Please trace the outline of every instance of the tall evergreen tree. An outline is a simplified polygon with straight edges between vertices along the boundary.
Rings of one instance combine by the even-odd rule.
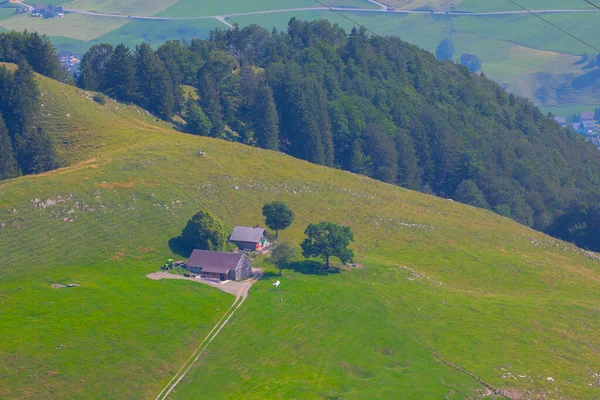
[[[104,90],[106,89],[102,86],[104,75],[108,64],[114,52],[113,46],[109,44],[99,44],[91,47],[84,55],[79,66],[79,74],[77,80],[77,86],[83,89],[95,91]]]
[[[161,60],[147,43],[143,43],[136,48],[135,58],[137,83],[139,89],[140,99],[140,104],[151,111],[164,118],[169,119],[173,116],[175,107],[175,100],[173,92],[173,85],[169,74]]]
[[[211,122],[198,104],[194,100],[188,99],[185,109],[186,131],[191,134],[203,136],[209,136],[211,132],[212,126]]]
[[[15,159],[10,137],[1,114],[0,112],[0,180],[12,178],[17,176],[21,173]]]
[[[136,75],[135,61],[130,50],[126,45],[120,44],[115,49],[107,64],[103,79],[102,86],[107,93],[118,100],[126,102],[132,102],[138,99],[138,91]]]
[[[22,145],[19,156],[21,168],[25,174],[31,174],[45,172],[57,168],[58,164],[56,160],[54,146],[49,136],[44,132],[42,128],[34,128],[24,133],[23,138]]]
[[[253,124],[256,138],[258,146],[267,149],[277,150],[279,146],[279,119],[273,97],[273,92],[269,86],[263,84],[256,90],[252,112]]]

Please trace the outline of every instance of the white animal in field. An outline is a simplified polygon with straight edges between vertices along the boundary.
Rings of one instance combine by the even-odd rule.
[[[280,285],[280,281],[277,281],[273,283],[273,285],[274,287],[278,287]]]

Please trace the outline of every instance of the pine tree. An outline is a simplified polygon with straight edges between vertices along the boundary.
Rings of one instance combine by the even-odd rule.
[[[18,64],[18,68],[14,75],[14,84],[12,92],[10,95],[10,106],[14,113],[15,111],[14,120],[9,124],[7,120],[8,129],[15,135],[22,134],[26,131],[30,130],[33,126],[33,121],[39,110],[39,101],[38,103],[39,92],[33,71],[25,58],[21,58]]]
[[[200,104],[205,111],[210,120],[212,125],[211,134],[212,137],[220,137],[224,128],[223,113],[222,107],[220,103],[220,95],[216,87],[216,85],[212,77],[207,74],[202,74],[200,81],[199,96],[200,94]]]
[[[20,166],[24,174],[31,174],[45,172],[59,167],[56,159],[54,146],[49,136],[40,128],[35,128],[24,133],[22,142],[22,146],[19,152]]]
[[[273,93],[270,87],[266,85],[262,85],[256,90],[252,112],[253,124],[258,146],[267,149],[277,150],[279,146],[279,119],[273,97]]]
[[[147,43],[143,43],[136,48],[135,61],[137,70],[136,74],[140,97],[140,105],[148,109],[158,115],[166,119],[170,119],[173,115],[175,106],[175,100],[173,94],[173,85],[169,74],[161,60]]]
[[[126,102],[132,102],[138,99],[138,90],[137,86],[135,62],[129,48],[120,43],[115,49],[107,65],[102,86],[107,93],[118,100]]]
[[[106,88],[102,88],[103,79],[107,65],[112,57],[114,51],[112,46],[109,44],[99,44],[91,47],[84,55],[79,66],[79,74],[77,80],[77,86],[85,90],[102,91]]]
[[[186,127],[186,132],[196,135],[205,136],[209,136],[211,132],[212,126],[211,122],[203,111],[201,107],[193,100],[189,99],[186,103],[185,111]]]
[[[9,134],[1,114],[0,115],[0,180],[12,178],[21,174],[15,158]]]

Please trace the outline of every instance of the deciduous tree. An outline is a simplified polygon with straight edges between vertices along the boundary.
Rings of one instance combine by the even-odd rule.
[[[353,251],[348,247],[354,239],[353,233],[350,227],[346,226],[341,226],[331,222],[320,222],[316,224],[309,224],[305,231],[306,238],[301,244],[303,255],[306,258],[318,256],[324,258],[326,270],[330,267],[330,256],[338,257],[344,264],[353,259],[354,255]]]
[[[226,234],[221,221],[208,211],[200,210],[189,220],[186,226],[183,230],[180,237],[185,247],[190,251],[194,249],[217,251],[222,250],[226,240]]]
[[[276,238],[279,238],[279,230],[283,230],[290,226],[294,219],[294,214],[290,207],[285,203],[278,201],[275,201],[264,204],[262,211],[263,215],[265,218],[265,224],[271,229],[276,231]]]

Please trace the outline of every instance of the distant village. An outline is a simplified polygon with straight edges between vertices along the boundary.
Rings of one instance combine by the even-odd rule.
[[[25,14],[29,12],[32,18],[63,18],[65,14],[62,6],[45,5],[39,4],[34,7],[26,6],[21,6],[16,9],[16,13],[21,14]],[[17,3],[19,2],[11,0],[10,3]]]
[[[600,148],[600,135],[599,131],[596,127],[596,113],[591,111],[587,111],[576,114],[569,117],[555,117],[556,122],[564,128],[569,128],[581,135]]]

